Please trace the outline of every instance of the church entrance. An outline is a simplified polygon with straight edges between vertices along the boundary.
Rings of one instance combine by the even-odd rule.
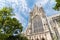
[[[42,38],[42,40],[45,40],[45,38]]]
[[[45,40],[45,38],[40,39],[43,40]],[[35,40],[40,40],[38,38]]]

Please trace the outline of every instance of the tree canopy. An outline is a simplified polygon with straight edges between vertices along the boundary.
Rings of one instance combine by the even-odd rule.
[[[54,9],[59,11],[60,9],[60,0],[56,0],[56,4],[54,8]]]
[[[28,40],[27,37],[19,35],[15,36],[10,36],[7,38],[5,39],[8,40]]]
[[[17,19],[12,16],[16,15],[13,13],[13,9],[9,7],[2,7],[4,8],[0,9],[0,40],[4,40],[4,38],[6,38],[10,36],[11,36],[16,33],[17,35],[18,33],[19,30],[19,33],[22,32],[23,27],[22,26],[22,25]],[[20,29],[17,31],[15,30]]]

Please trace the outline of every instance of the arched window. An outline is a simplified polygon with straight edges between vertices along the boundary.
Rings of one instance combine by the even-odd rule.
[[[45,40],[45,38],[42,38],[42,40]]]
[[[33,40],[33,39],[32,38],[32,40]]]
[[[42,22],[41,17],[37,15],[37,17],[36,15],[33,19],[33,23],[34,33],[43,32],[43,26]]]
[[[37,37],[35,40],[39,40]]]

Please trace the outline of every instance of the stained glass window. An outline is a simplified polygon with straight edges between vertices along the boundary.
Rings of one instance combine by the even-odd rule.
[[[41,18],[39,16],[35,16],[35,19],[34,17],[33,21],[34,33],[42,32],[43,30],[43,26]]]

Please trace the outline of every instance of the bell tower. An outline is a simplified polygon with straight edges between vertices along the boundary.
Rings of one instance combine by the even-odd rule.
[[[51,38],[50,31],[49,31],[47,19],[44,11],[41,5],[38,7],[36,4],[35,6],[31,12],[30,13],[30,18],[27,30],[26,31],[26,37],[27,35],[28,39],[33,40],[38,40],[36,39],[40,40],[44,40],[42,39],[47,40],[53,40]]]

